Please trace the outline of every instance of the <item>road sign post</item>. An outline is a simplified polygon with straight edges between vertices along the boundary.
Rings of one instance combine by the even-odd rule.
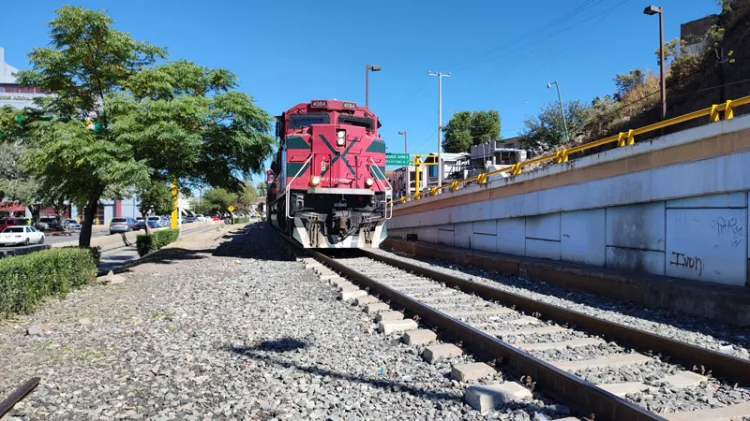
[[[405,166],[409,165],[410,155],[406,153],[386,153],[386,165]]]

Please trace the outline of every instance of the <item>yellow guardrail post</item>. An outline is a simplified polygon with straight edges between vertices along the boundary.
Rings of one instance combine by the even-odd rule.
[[[554,160],[555,158],[555,163],[559,163],[568,162],[568,150],[566,149],[562,149],[564,150],[557,151]]]
[[[438,189],[437,187],[433,187],[432,189],[431,187],[430,194],[432,196],[436,196],[438,193]]]
[[[709,116],[710,122],[716,122],[720,121],[720,118],[719,114],[720,108],[719,110],[720,106],[715,104],[711,106],[710,114]]]
[[[453,191],[457,191],[459,189],[460,183],[457,181],[455,181],[451,183],[451,190]]]
[[[634,138],[633,129],[629,130],[626,136],[626,145],[633,145],[635,141]]]
[[[479,174],[477,177],[477,183],[480,184],[486,184],[488,178],[486,174]]]
[[[733,119],[734,115],[732,105],[733,101],[729,100],[727,100],[725,104],[724,117],[725,120]]]
[[[419,200],[421,196],[421,183],[420,185],[421,162],[420,155],[416,155],[414,160],[415,170],[415,192],[414,199]]]
[[[515,163],[517,164],[513,164],[510,171],[511,175],[513,176],[521,174],[522,170],[521,164],[519,163]]]

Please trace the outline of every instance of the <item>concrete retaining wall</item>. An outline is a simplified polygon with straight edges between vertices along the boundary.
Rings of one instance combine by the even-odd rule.
[[[750,118],[744,117],[724,122],[711,124],[653,140],[637,149],[622,148],[568,163],[556,165],[535,173],[524,174],[524,178],[499,180],[487,186],[477,186],[397,207],[394,217],[388,224],[389,237],[406,238],[407,234],[416,234],[420,241],[465,248],[561,261],[739,286],[745,286],[748,279],[748,192],[750,188]],[[613,168],[629,158],[648,163],[651,168],[610,177],[572,177],[562,172],[606,173],[606,164]],[[686,156],[682,163],[673,159],[683,151],[680,146],[714,155],[700,160]],[[535,188],[563,176],[579,181],[552,188]],[[660,159],[665,161],[665,165],[653,164]],[[517,194],[507,194],[512,187]]]

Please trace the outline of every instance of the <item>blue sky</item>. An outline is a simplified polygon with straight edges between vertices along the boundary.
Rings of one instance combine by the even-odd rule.
[[[89,1],[71,3],[94,9],[107,9],[117,28],[131,33],[135,38],[170,48],[171,59],[184,58],[205,66],[228,68],[239,76],[242,90],[252,95],[261,106],[274,116],[298,103],[315,99],[336,98],[364,103],[365,64],[379,64],[383,70],[370,76],[370,107],[382,120],[381,134],[391,152],[403,152],[403,138],[397,131],[407,129],[410,153],[435,151],[437,146],[437,81],[427,71],[453,72],[443,83],[443,121],[457,111],[497,109],[502,117],[502,135],[509,138],[521,132],[524,118],[537,112],[544,103],[557,100],[555,91],[546,88],[547,81],[558,80],[565,100],[589,101],[595,96],[614,92],[613,75],[638,67],[659,71],[654,51],[658,46],[658,17],[642,14],[648,0],[541,0],[535,1],[479,0],[452,1],[382,0],[377,2],[342,0],[233,1],[161,0]],[[20,68],[27,68],[26,54],[34,47],[48,43],[47,22],[54,17],[54,10],[66,2],[45,0],[3,7],[0,44],[6,51],[6,62]],[[713,0],[664,0],[666,40],[678,37],[680,24],[719,11]]]

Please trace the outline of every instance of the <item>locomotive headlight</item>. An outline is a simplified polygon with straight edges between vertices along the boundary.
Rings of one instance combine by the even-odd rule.
[[[374,180],[371,178],[367,178],[365,181],[365,185],[368,187],[372,187],[374,183]]]
[[[346,131],[344,130],[337,130],[336,135],[336,142],[337,146],[344,146],[346,142]]]
[[[310,185],[314,187],[319,185],[321,181],[321,177],[316,175],[314,176],[312,176],[310,180]]]

